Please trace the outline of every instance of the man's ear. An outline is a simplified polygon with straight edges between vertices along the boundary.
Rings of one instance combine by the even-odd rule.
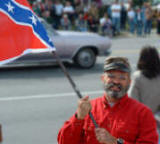
[[[129,82],[130,85],[132,81],[130,77]]]
[[[102,74],[101,77],[102,83],[104,80],[104,74]]]

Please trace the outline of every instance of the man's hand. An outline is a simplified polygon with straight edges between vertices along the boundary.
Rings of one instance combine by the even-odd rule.
[[[106,129],[102,128],[96,128],[95,131],[96,137],[99,142],[105,144],[117,144],[117,139],[110,134]]]
[[[88,114],[91,109],[91,104],[89,100],[89,96],[87,96],[85,97],[80,99],[78,103],[77,116],[78,119],[84,119],[87,114]]]

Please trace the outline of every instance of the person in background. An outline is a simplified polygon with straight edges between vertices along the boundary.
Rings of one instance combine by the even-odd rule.
[[[143,103],[152,109],[152,112],[155,113],[158,111],[160,111],[160,76],[160,61],[159,54],[156,48],[152,46],[144,46],[141,51],[137,65],[137,71],[135,71],[133,75],[133,79],[129,90],[128,92],[130,97],[134,98]]]
[[[74,8],[71,3],[70,1],[66,1],[65,4],[65,6],[63,8],[63,14],[66,14],[68,17],[72,25],[74,22],[74,18],[75,12]]]
[[[157,34],[160,35],[160,11],[158,11],[157,18],[157,23],[156,27],[157,31]]]
[[[143,28],[143,18],[141,10],[138,6],[136,9],[135,17],[136,25],[136,32],[137,36],[142,36]]]
[[[95,2],[92,2],[90,7],[88,11],[89,15],[92,15],[93,18],[97,20],[99,20],[99,10]]]
[[[99,21],[94,17],[92,15],[88,15],[87,23],[88,29],[90,32],[95,32],[95,34],[98,30]]]
[[[121,9],[120,16],[121,14],[120,21],[120,26],[122,31],[126,30],[127,14],[127,10],[126,5],[125,7],[123,0],[121,3]]]
[[[85,32],[87,31],[87,22],[84,18],[83,14],[81,12],[78,16],[78,17],[75,22],[76,28],[78,31]]]
[[[107,36],[112,37],[113,36],[112,23],[110,18],[109,18],[107,13],[104,13],[104,16],[102,18],[101,17],[99,21],[102,34],[103,35],[109,35]]]
[[[63,7],[62,3],[58,0],[56,0],[54,4],[55,11],[54,22],[54,27],[55,29],[59,29],[61,23],[61,19],[63,14]]]
[[[130,33],[134,34],[135,30],[135,23],[136,25],[135,20],[135,12],[133,8],[131,7],[130,7],[127,14],[128,18],[129,29]]]
[[[147,4],[146,11],[145,12],[146,18],[146,22],[144,26],[144,34],[146,35],[150,35],[151,34],[152,24],[152,20],[153,14],[150,4]]]
[[[58,134],[58,143],[61,144],[148,144],[158,144],[158,136],[156,127],[156,123],[152,111],[148,107],[141,103],[129,97],[128,96],[127,91],[129,87],[131,81],[130,76],[131,70],[130,65],[128,61],[125,57],[110,57],[105,60],[104,68],[104,72],[101,77],[103,84],[105,92],[103,96],[90,100],[88,96],[81,98],[78,103],[77,111],[69,120],[65,122],[63,126],[60,130]],[[89,116],[88,112],[91,112],[98,125],[95,129],[95,127]]]
[[[63,14],[62,18],[61,19],[61,26],[63,30],[71,30],[71,21],[69,19],[67,14]]]
[[[145,38],[145,33],[146,19],[146,11],[148,3],[146,2],[144,2],[141,8],[142,15],[143,27],[143,35]]]
[[[32,5],[32,8],[35,13],[39,16],[41,16],[41,1],[34,1]]]
[[[121,10],[121,6],[118,1],[119,0],[115,0],[115,1],[111,6],[111,12],[112,16],[111,14],[112,19],[112,23],[114,27],[115,32],[114,33],[115,35],[120,33],[120,24]]]

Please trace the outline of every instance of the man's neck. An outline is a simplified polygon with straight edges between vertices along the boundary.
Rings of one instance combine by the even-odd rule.
[[[110,103],[117,103],[115,102],[119,101],[119,99],[111,97],[106,94],[106,98],[109,104]]]

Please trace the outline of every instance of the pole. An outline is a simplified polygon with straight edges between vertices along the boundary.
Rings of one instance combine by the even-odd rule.
[[[72,87],[79,98],[82,98],[82,96],[79,90],[74,82],[66,69],[60,58],[55,51],[53,52],[52,52],[54,56],[55,56],[57,61],[65,75],[69,81]],[[94,118],[91,112],[89,112],[89,115],[95,127],[98,128],[99,127]]]

